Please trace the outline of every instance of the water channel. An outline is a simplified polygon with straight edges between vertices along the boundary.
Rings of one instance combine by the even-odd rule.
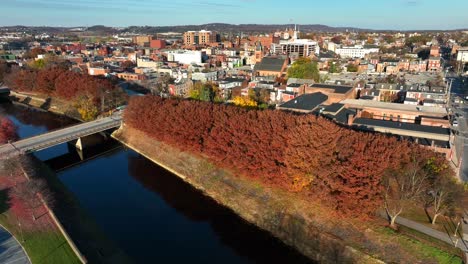
[[[135,263],[310,263],[305,257],[263,231],[245,222],[232,212],[202,194],[178,178],[138,154],[115,143],[112,150],[96,158],[56,172],[60,180],[76,198],[81,206],[91,217],[104,234],[111,240]],[[71,120],[48,113],[43,113],[10,104],[0,104],[0,113],[8,116],[17,125],[19,137],[24,138],[73,124]],[[70,147],[64,144],[33,154],[44,162],[70,153]]]

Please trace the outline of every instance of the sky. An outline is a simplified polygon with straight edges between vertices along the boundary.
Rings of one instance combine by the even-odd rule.
[[[374,29],[393,29],[397,30],[428,29],[453,29],[468,28],[468,0],[326,0],[183,0],[4,0],[0,0],[0,26],[18,25],[35,26],[84,26],[101,25],[123,27],[132,25],[143,26],[197,25],[206,23],[257,24],[321,24],[331,26],[341,26]]]

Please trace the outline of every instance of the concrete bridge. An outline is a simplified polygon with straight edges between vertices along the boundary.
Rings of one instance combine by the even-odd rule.
[[[7,157],[30,153],[55,146],[64,143],[70,142],[76,140],[75,146],[82,150],[86,137],[111,129],[121,126],[122,118],[120,114],[115,114],[106,118],[98,119],[94,121],[83,123],[49,132],[39,135],[13,142],[8,143],[0,146],[0,157]]]

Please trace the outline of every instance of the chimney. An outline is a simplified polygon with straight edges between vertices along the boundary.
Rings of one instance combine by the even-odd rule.
[[[348,126],[352,126],[354,121],[355,117],[354,115],[348,113],[347,116],[347,122]]]

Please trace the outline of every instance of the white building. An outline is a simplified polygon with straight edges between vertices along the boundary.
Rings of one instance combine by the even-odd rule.
[[[167,57],[168,61],[170,61],[174,62],[174,61],[178,62],[182,64],[202,64],[202,52],[200,51],[180,50],[177,50],[173,51],[168,51],[167,53]]]
[[[457,54],[457,61],[465,63],[466,62],[468,62],[468,47],[462,47],[458,49]]]
[[[296,29],[292,38],[288,40],[280,40],[279,44],[272,43],[271,48],[272,52],[278,54],[283,54],[288,55],[292,53],[297,53],[301,57],[308,57],[315,54],[319,55],[320,48],[317,42],[309,39],[298,39],[298,33],[299,33]]]
[[[380,52],[378,47],[367,47],[359,45],[354,45],[356,46],[350,46],[340,47],[335,49],[335,53],[339,55],[343,58],[364,58],[367,54]]]

